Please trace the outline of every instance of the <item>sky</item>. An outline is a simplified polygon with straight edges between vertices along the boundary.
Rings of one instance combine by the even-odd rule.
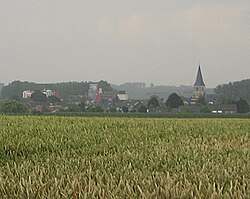
[[[140,82],[153,83],[157,85],[193,85],[200,62],[204,80],[207,87],[214,87],[221,84],[250,78],[250,0],[244,0],[122,0],[44,0],[40,1],[30,0],[0,0],[0,82],[9,83],[15,80],[44,83],[76,81],[94,81],[105,80],[114,84],[121,84],[125,82]]]

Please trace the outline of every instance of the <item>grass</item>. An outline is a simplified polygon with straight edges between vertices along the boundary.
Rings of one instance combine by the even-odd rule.
[[[246,119],[174,119],[118,118],[102,118],[62,117],[0,116],[0,198],[7,198],[250,198],[250,120]]]

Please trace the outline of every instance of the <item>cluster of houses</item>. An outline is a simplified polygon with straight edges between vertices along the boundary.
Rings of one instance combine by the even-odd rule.
[[[46,97],[55,96],[59,98],[60,97],[60,93],[58,91],[54,91],[46,89],[44,89],[41,91]],[[26,99],[31,97],[34,92],[34,91],[29,90],[25,90],[24,92],[23,90],[22,97],[24,99]]]
[[[29,103],[27,104],[30,110],[38,112],[44,112],[45,110],[50,112],[57,111],[58,111],[64,107],[62,105],[57,103],[53,104],[54,103],[49,103],[49,105],[45,106],[45,105],[40,103],[36,103],[32,102],[34,103]],[[60,99],[60,92],[58,91],[53,91],[49,89],[44,89],[40,92],[42,93],[48,98],[53,96],[59,99]],[[31,97],[34,92],[35,91],[28,90],[26,90],[22,92],[22,98],[27,100],[27,99],[31,98]]]
[[[142,105],[147,106],[148,100],[129,100],[128,95],[126,91],[110,92],[103,92],[102,88],[98,88],[98,84],[91,84],[89,89],[88,96],[92,99],[94,103],[98,104],[102,101],[105,100],[116,107],[120,108],[123,106],[127,106],[129,111],[137,111]],[[168,111],[177,112],[183,112],[187,111],[196,113],[201,111],[201,108],[199,102],[200,97],[205,99],[206,93],[206,87],[203,78],[200,65],[199,65],[195,82],[193,88],[193,97],[184,99],[184,105],[179,107],[180,108],[175,108],[171,110],[166,105],[163,99],[158,98],[159,106],[155,108],[148,108],[147,112],[170,112]],[[221,114],[222,113],[237,113],[237,106],[234,104],[219,104],[216,99],[214,100],[210,99],[207,103],[207,107],[213,113]]]
[[[187,110],[191,112],[200,112],[200,108],[198,104],[198,100],[202,97],[205,98],[206,92],[206,88],[203,78],[200,66],[199,65],[196,79],[196,80],[193,87],[193,94],[192,98],[184,100],[184,106],[180,106],[179,109],[180,112],[186,110]],[[208,101],[208,107],[211,111],[213,113],[237,113],[237,106],[234,104],[220,104],[216,102],[218,100],[210,100],[212,101]]]
[[[116,90],[108,91],[103,92],[103,88],[99,87],[98,84],[90,84],[87,96],[85,96],[85,101],[86,107],[98,105],[107,111],[115,107],[117,111],[123,111],[121,107],[127,107],[127,111],[134,112],[138,111],[141,106],[147,106],[148,100],[131,100],[125,90],[119,91],[114,91]],[[186,111],[191,112],[200,112],[200,106],[198,102],[201,97],[205,98],[206,92],[206,87],[204,83],[200,66],[199,66],[195,82],[193,88],[193,97],[184,99],[183,98],[184,104],[178,108],[170,109],[166,105],[165,100],[158,98],[159,106],[154,108],[148,108],[147,112],[170,112],[168,111],[177,112],[182,112]],[[235,104],[228,104],[226,105],[217,103],[216,100],[209,100],[207,106],[212,113],[237,113],[237,108]],[[46,109],[48,111],[58,111],[63,109],[67,110],[69,104],[73,104],[78,105],[82,101],[64,102],[63,101],[55,103],[50,103]],[[41,91],[47,97],[54,96],[60,98],[60,93],[57,91],[53,91],[49,89],[45,89]],[[35,91],[25,90],[22,94],[23,99],[27,99],[31,97],[34,92]],[[42,112],[44,108],[44,105],[36,104],[34,109],[37,111]]]

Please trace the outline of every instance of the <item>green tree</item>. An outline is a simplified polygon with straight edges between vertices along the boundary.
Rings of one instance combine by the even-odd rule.
[[[49,96],[48,99],[47,99],[49,103],[57,103],[61,101],[60,98],[57,97],[52,95],[53,96]]]
[[[122,109],[123,112],[126,113],[129,111],[129,110],[127,106],[123,106]]]
[[[111,86],[107,81],[102,80],[98,82],[97,83],[99,88],[102,88],[104,92],[108,92],[113,91],[112,87]]]
[[[36,90],[31,96],[31,100],[36,102],[40,102],[43,103],[47,101],[46,95],[42,92],[38,90]]]
[[[159,102],[156,96],[151,96],[148,102],[148,108],[154,108],[159,107]]]
[[[245,100],[250,101],[250,94],[249,90],[250,86],[250,79],[247,79],[245,80],[234,82],[230,82],[230,83],[217,86],[214,90],[214,92],[223,98],[225,99],[221,99],[226,101],[226,104],[228,100],[237,99],[240,97],[244,98]]]
[[[0,105],[0,112],[3,113],[27,113],[28,111],[28,109],[26,105],[20,102],[13,100],[4,100],[6,101],[2,101]]]
[[[138,112],[142,113],[146,113],[147,111],[147,107],[145,105],[141,105],[140,107],[139,105]]]
[[[207,104],[204,96],[200,96],[197,101],[197,104],[204,106]]]
[[[109,112],[117,112],[116,107],[111,107],[109,110]]]
[[[98,106],[94,107],[95,108],[91,111],[96,112],[104,112],[104,110],[101,106]]]
[[[203,113],[211,113],[212,111],[209,107],[208,105],[202,105],[200,108],[200,112]]]
[[[85,111],[86,107],[85,109],[86,105],[84,101],[82,101],[79,105],[80,110],[83,112],[85,112]]]
[[[172,93],[168,98],[166,102],[166,106],[173,108],[178,108],[183,105],[184,105],[183,101],[181,97],[175,93]]]
[[[65,111],[70,112],[81,112],[81,107],[80,109],[79,105],[74,104],[70,104],[69,106],[68,104],[68,109]]]
[[[249,112],[249,104],[246,102],[247,101],[242,98],[240,98],[237,102],[236,100],[237,112],[240,113],[245,113]]]

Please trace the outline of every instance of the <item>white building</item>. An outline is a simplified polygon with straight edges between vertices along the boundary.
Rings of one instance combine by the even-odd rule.
[[[34,91],[26,90],[24,91],[23,91],[22,95],[23,99],[28,99],[26,98],[32,97],[30,96],[34,93],[32,92]]]
[[[45,97],[49,97],[53,95],[53,94],[52,90],[46,90],[44,94],[47,96]]]
[[[94,100],[96,99],[97,89],[98,91],[98,85],[96,84],[90,84],[88,92],[88,96]]]
[[[127,101],[128,99],[128,93],[127,95],[126,91],[119,91],[117,95],[118,99],[121,101]]]

